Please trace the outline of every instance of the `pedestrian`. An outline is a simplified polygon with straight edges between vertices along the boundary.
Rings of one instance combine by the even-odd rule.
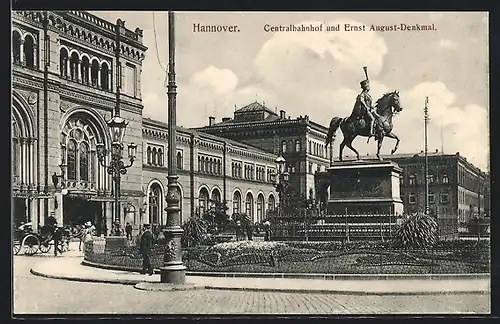
[[[141,237],[140,246],[139,251],[143,258],[142,274],[147,274],[151,276],[153,274],[153,270],[150,258],[153,241],[153,237],[150,228],[150,224],[143,224],[144,231]]]
[[[132,240],[132,227],[129,222],[127,222],[125,228],[127,240]]]
[[[62,231],[57,227],[57,223],[54,227],[53,232],[54,250],[54,256],[56,256],[57,258],[58,252],[59,252],[62,256],[63,252],[60,247],[60,242],[62,238]]]

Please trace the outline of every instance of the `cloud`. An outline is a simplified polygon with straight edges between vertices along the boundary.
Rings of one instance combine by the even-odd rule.
[[[455,49],[458,47],[458,43],[457,43],[454,41],[447,39],[442,39],[437,42],[437,46],[444,49]]]
[[[192,76],[191,81],[193,84],[202,87],[207,87],[211,88],[218,94],[223,94],[232,92],[236,87],[238,83],[238,78],[231,70],[227,69],[219,69],[211,65],[204,70],[197,73]]]
[[[178,90],[178,120],[180,124],[189,127],[206,125],[208,116],[214,115],[219,122],[222,117],[232,116],[236,104],[238,108],[257,100],[272,109],[284,109],[289,116],[309,115],[311,120],[326,126],[334,116],[345,117],[350,115],[357,95],[360,91],[359,82],[364,79],[363,66],[367,66],[371,83],[371,93],[374,101],[388,91],[399,90],[404,110],[394,118],[394,132],[401,140],[398,152],[419,152],[424,149],[424,136],[423,109],[425,97],[429,97],[430,124],[428,130],[429,152],[441,148],[441,129],[443,129],[443,145],[446,153],[459,152],[478,167],[486,168],[488,157],[488,123],[487,108],[477,105],[457,102],[457,95],[450,90],[444,82],[423,82],[405,89],[388,87],[379,77],[388,49],[381,35],[371,32],[351,33],[341,32],[291,33],[276,33],[264,43],[256,55],[252,65],[246,68],[249,74],[244,77],[224,68],[209,66],[180,82]],[[367,145],[366,138],[358,137],[352,145],[363,155],[375,153],[377,145],[373,140]],[[395,145],[395,140],[385,138],[381,153],[388,154]],[[338,131],[333,153],[337,155],[342,136]],[[324,23],[328,25],[348,23],[354,25],[360,22],[346,20]],[[441,40],[442,46],[453,46],[451,41]],[[321,23],[308,21],[303,24],[317,24]],[[251,81],[240,84],[242,78]],[[352,154],[349,149],[345,149],[344,154]]]
[[[275,33],[263,46],[255,58],[255,64],[258,72],[270,86],[281,88],[286,87],[300,78],[301,82],[314,84],[322,82],[332,85],[340,85],[345,82],[357,80],[364,77],[361,66],[368,66],[370,77],[376,77],[382,68],[383,56],[388,52],[384,39],[376,33],[371,31],[357,33],[341,31],[337,32],[327,32],[324,27],[322,32],[287,32]],[[342,25],[346,23],[353,25],[360,25],[360,22],[348,20],[325,22],[324,25]],[[323,23],[319,21],[305,21],[298,24],[310,25],[317,25]],[[340,74],[348,79],[340,78]]]
[[[429,102],[428,107],[430,120],[429,125],[429,143],[435,148],[441,147],[441,126],[443,129],[443,144],[445,152],[450,153],[459,152],[475,165],[484,169],[488,166],[489,134],[488,112],[486,108],[475,104],[460,105],[456,102],[457,96],[452,92],[441,82],[426,82],[421,83],[406,91],[402,92],[402,98],[407,99],[407,106],[411,109],[401,113],[402,125],[409,125],[412,121],[423,125],[423,110],[425,97],[429,96]]]

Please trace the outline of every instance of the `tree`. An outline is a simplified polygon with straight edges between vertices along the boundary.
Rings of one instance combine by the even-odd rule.
[[[203,240],[207,232],[207,222],[198,215],[200,214],[196,214],[190,217],[182,226],[183,232],[181,240],[183,245],[189,247],[197,245]]]
[[[432,247],[438,240],[438,224],[434,217],[418,212],[408,216],[398,229],[396,233],[396,241],[401,247],[422,248]]]
[[[211,201],[211,207],[204,213],[203,218],[211,227],[215,227],[219,230],[225,230],[229,222],[229,216],[227,213],[228,208],[226,201],[222,202],[218,201]]]

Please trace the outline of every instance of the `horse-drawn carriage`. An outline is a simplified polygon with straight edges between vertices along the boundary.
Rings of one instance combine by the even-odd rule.
[[[31,224],[24,224],[24,225],[14,230],[13,241],[13,252],[15,256],[24,250],[24,255],[34,255],[39,251],[43,253],[48,253],[54,244],[56,238],[57,239],[59,250],[64,252],[69,249],[70,234],[68,230],[61,227],[56,229],[56,227],[47,225],[41,227],[39,232],[36,232],[32,229]]]

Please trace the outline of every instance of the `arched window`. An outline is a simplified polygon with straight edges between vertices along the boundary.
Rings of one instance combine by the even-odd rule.
[[[202,161],[201,157],[198,157],[198,172],[201,172],[202,170]]]
[[[107,63],[103,63],[101,67],[100,75],[101,83],[101,88],[104,90],[111,90],[109,86],[108,78],[109,70]]]
[[[206,188],[202,188],[199,193],[199,211],[201,216],[203,216],[207,210],[209,206],[209,194],[207,189]]]
[[[164,165],[163,160],[163,153],[161,148],[158,149],[157,161],[159,166],[163,166]]]
[[[31,68],[35,67],[34,53],[35,45],[33,37],[30,35],[26,35],[24,43],[24,52],[25,64],[26,66]]]
[[[268,201],[268,210],[274,210],[276,204],[274,195],[270,195]]]
[[[442,182],[445,184],[449,183],[449,179],[447,174],[445,172],[442,176]]]
[[[157,165],[158,164],[157,160],[158,162],[157,157],[157,150],[158,149],[154,148],[152,150],[152,163],[153,165]]]
[[[80,74],[82,83],[87,84],[87,86],[90,82],[89,77],[90,63],[88,58],[87,57],[83,57],[81,61],[80,68]]]
[[[66,147],[63,151],[63,160],[65,160],[67,165],[67,179],[72,180],[90,182],[95,182],[95,168],[98,166],[96,152],[96,135],[92,133],[90,127],[85,127],[85,124],[79,119],[71,119],[65,126],[62,131],[63,142],[62,145]]]
[[[428,182],[429,184],[433,184],[435,179],[434,174],[431,172],[429,172],[428,175]]]
[[[259,194],[257,198],[257,217],[256,221],[260,223],[263,219],[264,213],[264,196],[261,194]]]
[[[89,181],[89,169],[90,151],[87,143],[84,142],[80,144],[80,150],[79,154],[80,160],[80,180],[87,181]]]
[[[284,154],[287,150],[287,143],[286,141],[282,141],[282,151]]]
[[[12,44],[13,48],[12,49],[13,53],[13,57],[14,63],[19,64],[20,64],[21,60],[21,36],[17,31],[13,31],[12,38]]]
[[[409,175],[409,185],[416,185],[416,174],[413,173]]]
[[[68,59],[69,61],[68,54],[66,48],[61,48],[60,53],[60,73],[61,77],[67,78],[68,76]]]
[[[245,212],[249,219],[253,221],[254,217],[254,209],[253,202],[254,204],[253,196],[249,191],[246,196],[246,206]]]
[[[222,167],[221,162],[219,159],[217,162],[217,174],[220,174],[218,175],[222,174]]]
[[[182,170],[183,168],[183,161],[182,154],[181,152],[177,152],[176,160],[177,168],[177,169]]]
[[[211,200],[214,202],[221,202],[221,195],[219,190],[218,189],[214,189],[212,192],[212,195]]]
[[[75,52],[74,51],[71,55],[70,60],[70,76],[71,80],[76,81],[77,81],[78,77],[78,71],[79,61],[80,61],[77,53]]]
[[[296,152],[300,152],[301,150],[300,140],[296,140],[295,143],[295,150]]]
[[[71,139],[70,139],[67,144],[67,176],[68,180],[75,180],[77,179],[76,174],[76,159],[77,161],[76,154],[77,156],[76,149],[77,145],[75,140]]]
[[[150,224],[160,224],[161,220],[161,208],[162,200],[161,187],[156,183],[155,183],[151,185],[149,193],[149,220]]]
[[[99,82],[98,82],[100,66],[97,60],[95,59],[93,60],[92,60],[90,76],[91,78],[90,82],[93,87],[98,87]]]
[[[148,146],[147,149],[147,164],[152,164],[152,152],[151,147]]]
[[[241,194],[237,191],[235,191],[233,195],[233,214],[242,212],[241,211]]]

